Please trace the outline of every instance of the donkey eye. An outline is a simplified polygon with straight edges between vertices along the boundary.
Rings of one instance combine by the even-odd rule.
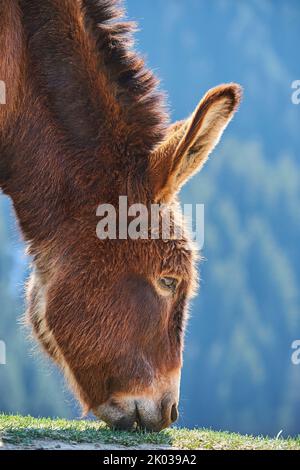
[[[159,279],[159,284],[163,289],[175,292],[178,284],[178,280],[176,278],[170,277],[163,277]]]

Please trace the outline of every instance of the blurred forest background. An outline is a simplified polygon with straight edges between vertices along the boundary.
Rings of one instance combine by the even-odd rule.
[[[181,399],[181,425],[209,427],[246,433],[275,435],[282,429],[284,436],[300,433],[300,368],[291,363],[291,343],[300,337],[300,255],[300,106],[292,105],[292,81],[299,79],[300,0],[126,0],[129,16],[140,22],[137,48],[147,55],[148,63],[162,79],[162,88],[168,91],[173,120],[185,118],[193,109],[206,90],[222,82],[237,81],[245,87],[245,97],[241,109],[204,171],[189,183],[183,193],[183,202],[204,203],[206,214],[206,238],[203,254],[200,295],[192,302],[192,316],[187,335]],[[8,200],[0,195],[0,338],[7,343],[7,366],[0,366],[0,411],[35,415],[75,417],[80,415],[77,405],[68,392],[59,373],[35,351],[24,330],[19,324],[24,308],[23,285],[28,273],[28,265]]]

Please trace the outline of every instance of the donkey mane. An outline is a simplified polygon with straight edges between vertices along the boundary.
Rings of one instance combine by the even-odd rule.
[[[86,0],[70,2],[65,0],[43,0],[42,7],[37,8],[34,0],[20,1],[31,59],[30,66],[39,88],[48,97],[52,112],[66,134],[69,142],[77,149],[101,151],[101,144],[104,139],[103,132],[112,135],[116,147],[122,154],[123,160],[130,153],[148,154],[164,138],[168,121],[165,111],[163,96],[157,89],[158,81],[145,66],[144,62],[133,50],[133,39],[134,23],[116,21],[122,17],[122,11],[119,0]]]
[[[86,17],[86,24],[91,30],[95,36],[98,49],[101,67],[103,63],[109,72],[111,80],[118,84],[118,98],[124,102],[129,122],[133,118],[139,125],[139,129],[149,150],[164,137],[169,120],[165,110],[164,95],[157,90],[159,81],[153,73],[145,67],[144,60],[135,53],[132,49],[134,45],[133,34],[136,30],[136,24],[132,22],[114,22],[118,19],[122,19],[124,12],[120,7],[120,0],[90,0],[83,0]]]

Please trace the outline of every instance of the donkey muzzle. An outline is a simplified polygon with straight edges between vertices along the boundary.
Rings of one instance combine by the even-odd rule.
[[[168,427],[178,419],[178,398],[174,399],[171,394],[167,394],[162,399],[157,402],[147,398],[142,397],[130,398],[113,398],[103,405],[94,410],[95,415],[107,423],[110,427],[114,429],[127,431],[142,430],[153,432],[158,432]]]

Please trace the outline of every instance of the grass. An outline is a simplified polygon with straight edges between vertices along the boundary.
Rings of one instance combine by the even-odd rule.
[[[157,434],[153,433],[134,432],[134,433],[111,431],[102,422],[88,421],[70,421],[59,419],[54,420],[45,418],[37,419],[30,417],[0,415],[0,440],[19,445],[28,445],[35,440],[48,439],[71,443],[84,443],[95,444],[99,443],[124,446],[129,448],[144,445],[170,446],[179,449],[232,450],[290,450],[295,449],[300,451],[300,437],[295,439],[272,439],[260,437],[243,436],[229,433],[198,429],[191,430],[178,428],[172,428]]]

